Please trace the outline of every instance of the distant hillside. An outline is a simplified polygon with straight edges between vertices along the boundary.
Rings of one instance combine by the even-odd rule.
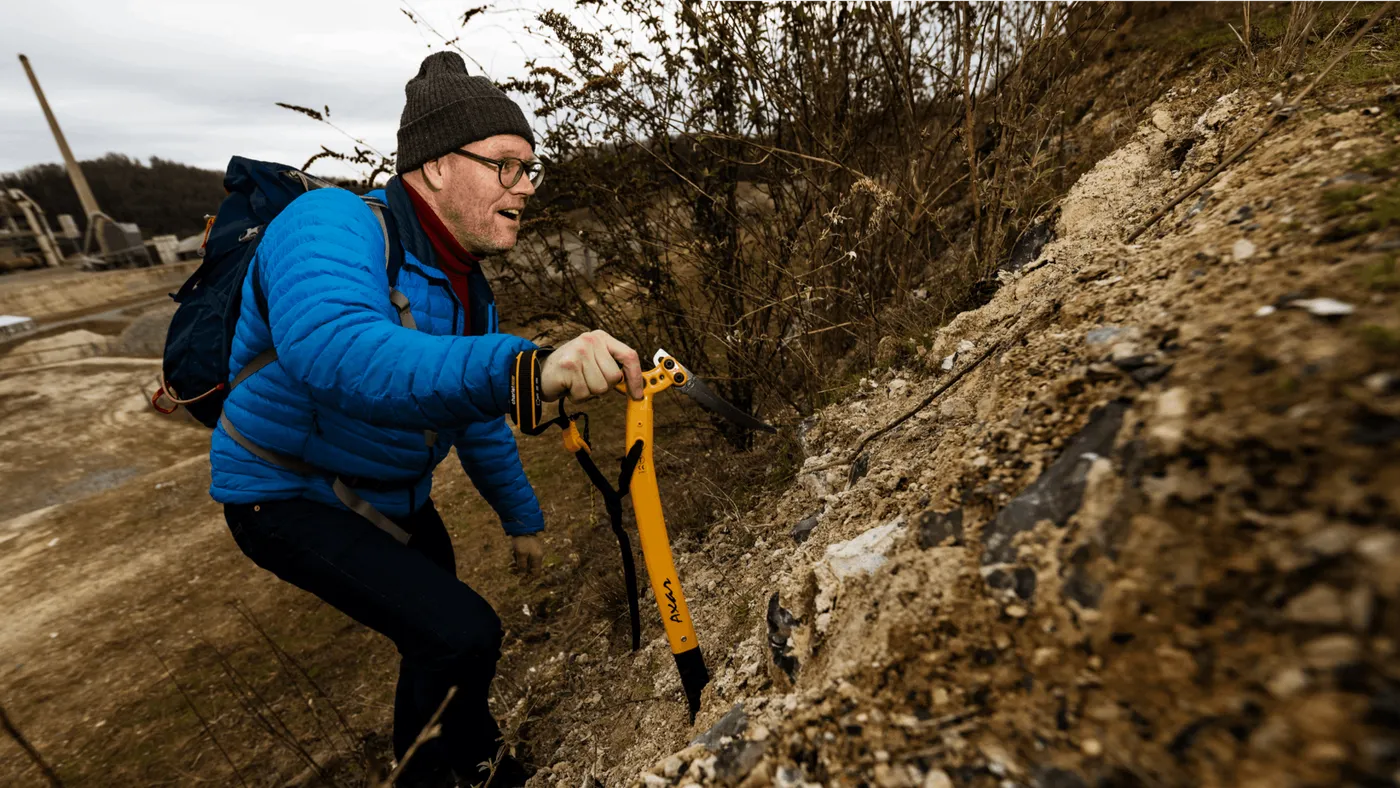
[[[82,169],[102,210],[118,221],[137,223],[145,236],[172,234],[183,236],[202,231],[204,215],[215,212],[223,196],[222,173],[152,157],[149,165],[125,155],[109,153],[99,158],[81,162]],[[55,163],[32,166],[16,173],[0,175],[0,186],[22,189],[46,211],[51,225],[57,230],[57,214],[71,213],[85,229],[83,213],[76,193],[63,166]]]

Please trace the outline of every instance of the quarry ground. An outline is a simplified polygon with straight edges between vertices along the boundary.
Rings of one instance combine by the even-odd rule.
[[[925,346],[894,338],[856,393],[795,429],[803,470],[784,492],[677,535],[677,562],[714,679],[693,726],[649,595],[643,599],[643,649],[629,652],[616,555],[592,488],[551,436],[520,441],[550,524],[545,575],[527,582],[507,572],[507,541],[454,462],[441,466],[435,496],[457,544],[460,575],[498,608],[509,630],[494,702],[522,757],[541,768],[531,785],[964,786],[1393,785],[1400,765],[1400,268],[1400,119],[1385,86],[1324,89],[1250,154],[1129,247],[1118,239],[1268,121],[1270,95],[1191,78],[1137,116],[1087,116],[1083,122],[1133,130],[1060,203],[1054,240],[980,308],[958,315]],[[0,534],[0,704],[70,785],[357,785],[384,760],[396,657],[392,645],[255,567],[237,551],[208,495],[207,431],[158,416],[145,405],[156,362],[102,356],[0,374],[0,444],[5,490]],[[862,435],[888,423],[985,354],[967,376],[849,465],[838,463]],[[21,750],[0,744],[0,783],[44,784]],[[598,446],[620,446],[620,401],[591,408]],[[718,462],[673,448],[665,463]]]

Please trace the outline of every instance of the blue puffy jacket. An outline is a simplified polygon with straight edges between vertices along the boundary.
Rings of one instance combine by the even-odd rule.
[[[267,226],[244,288],[230,364],[231,376],[266,348],[275,346],[279,358],[232,390],[223,411],[241,433],[257,445],[301,459],[342,478],[366,500],[390,518],[409,514],[429,499],[432,471],[454,445],[469,477],[512,535],[540,532],[544,522],[536,496],[523,471],[514,436],[503,415],[510,411],[510,378],[516,354],[535,347],[520,337],[498,333],[494,299],[480,271],[472,273],[470,309],[464,310],[443,273],[434,264],[435,254],[397,177],[375,195],[389,204],[405,252],[396,287],[408,297],[418,330],[402,327],[389,300],[389,283],[384,264],[384,238],[373,212],[358,196],[341,189],[317,189],[297,198]],[[218,427],[211,447],[212,497],[222,503],[247,503],[301,497],[339,507],[328,477],[305,477],[255,458]],[[265,295],[270,319],[265,321],[252,290],[254,276]],[[437,430],[436,444],[426,445],[424,430]]]

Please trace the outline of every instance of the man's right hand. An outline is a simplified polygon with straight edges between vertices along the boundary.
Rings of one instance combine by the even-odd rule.
[[[581,335],[563,345],[546,357],[540,370],[540,398],[549,403],[566,395],[576,402],[603,394],[625,378],[629,395],[634,399],[642,399],[644,385],[638,354],[632,349],[602,330],[596,330]]]

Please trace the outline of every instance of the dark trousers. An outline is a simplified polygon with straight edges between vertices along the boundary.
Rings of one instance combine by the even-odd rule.
[[[393,742],[396,757],[401,758],[453,685],[459,690],[441,719],[442,735],[420,746],[398,784],[404,786],[449,784],[449,768],[469,782],[480,782],[477,765],[496,756],[500,732],[486,702],[503,638],[500,620],[487,601],[456,577],[453,545],[431,500],[411,516],[395,520],[412,538],[405,546],[355,513],[298,498],[252,505],[225,505],[225,516],[237,545],[256,563],[286,581],[312,593],[364,625],[392,639],[402,657],[395,698]]]

